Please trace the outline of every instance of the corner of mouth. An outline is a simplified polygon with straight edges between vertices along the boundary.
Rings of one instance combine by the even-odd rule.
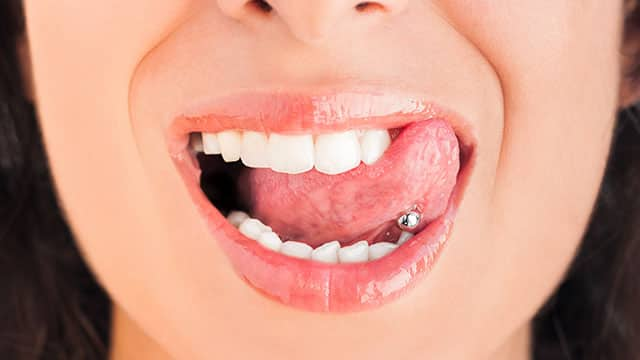
[[[207,108],[218,111],[178,116],[166,132],[169,153],[212,234],[241,278],[260,293],[283,304],[310,311],[331,312],[359,311],[383,305],[403,295],[423,278],[435,264],[449,237],[475,161],[476,138],[471,125],[461,116],[441,106],[408,96],[401,106],[390,109],[375,105],[385,99],[360,93],[349,93],[348,100],[360,106],[369,101],[374,113],[345,109],[350,103],[339,96],[276,95],[267,93],[246,95],[220,100]],[[390,176],[390,172],[415,177],[414,185],[422,187],[426,195],[411,202],[397,200],[390,194],[379,196],[397,208],[390,211],[375,205],[377,199],[358,200],[363,194],[357,187],[368,187],[384,195],[386,185],[407,184]],[[293,144],[314,153],[315,164],[306,163],[298,167],[286,165],[299,159],[278,160],[281,136],[284,145]],[[382,130],[389,132],[389,144],[373,163],[364,163],[362,157],[372,158],[362,143],[362,134],[375,133],[379,138]],[[249,191],[235,193],[238,198],[251,199],[243,202],[206,192],[230,193],[223,189],[206,190],[203,186],[205,176],[240,187],[248,185]],[[397,228],[394,218],[413,210],[419,211],[424,220],[414,233]],[[326,155],[323,151],[331,152],[332,146],[318,146],[323,142],[344,149],[360,140],[360,157],[345,165],[348,154]],[[372,222],[354,219],[360,211],[383,223],[372,238],[358,241],[369,229],[353,231],[352,226],[372,226]],[[265,152],[274,155],[265,158],[241,147],[247,134],[251,134],[251,143],[266,141]],[[411,154],[417,153],[426,176],[417,176],[401,164],[412,161]],[[328,109],[339,107],[353,118],[341,115],[332,120],[317,115],[317,107]],[[217,135],[217,152],[210,143],[202,143],[204,134]],[[260,104],[249,110],[241,107],[242,99]],[[287,191],[308,192],[311,203],[304,197],[288,195]],[[340,194],[348,194],[353,203],[341,204]],[[205,161],[212,162],[217,169],[211,176]],[[371,135],[374,149],[379,153],[379,140]],[[309,240],[317,233],[323,243]],[[429,192],[439,192],[440,201]],[[229,180],[227,174],[241,174]],[[455,158],[455,167],[447,157]],[[336,210],[338,205],[349,210]],[[201,144],[193,144],[199,136]],[[291,220],[290,213],[299,217]],[[286,184],[286,191],[279,190]]]

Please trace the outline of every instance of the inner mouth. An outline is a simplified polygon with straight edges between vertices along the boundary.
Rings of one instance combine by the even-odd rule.
[[[376,260],[389,254],[444,213],[454,190],[464,153],[451,126],[444,120],[432,119],[410,123],[394,129],[357,129],[325,134],[269,134],[251,131],[224,131],[217,133],[191,133],[190,145],[201,170],[200,187],[209,200],[242,234],[269,249],[290,256],[328,263],[350,263]]]

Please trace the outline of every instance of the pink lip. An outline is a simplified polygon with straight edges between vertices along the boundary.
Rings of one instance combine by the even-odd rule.
[[[475,141],[469,126],[460,116],[434,104],[404,95],[369,91],[316,94],[253,93],[236,95],[200,106],[177,117],[166,132],[169,151],[179,172],[183,178],[194,202],[237,273],[250,285],[266,296],[287,305],[311,311],[326,312],[340,312],[357,311],[379,306],[399,297],[418,283],[435,264],[447,241],[473,165]],[[189,132],[216,132],[228,129],[235,129],[285,133],[316,133],[341,130],[349,128],[391,128],[417,121],[441,118],[450,123],[459,139],[462,161],[457,183],[445,212],[390,255],[374,261],[354,264],[328,264],[293,258],[268,250],[239,233],[209,201],[201,190],[198,183],[200,171],[193,155],[188,148]]]

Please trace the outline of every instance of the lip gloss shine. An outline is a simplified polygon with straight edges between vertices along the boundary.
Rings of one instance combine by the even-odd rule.
[[[197,162],[187,148],[189,134],[193,132],[214,132],[230,129],[291,133],[315,133],[354,128],[372,128],[408,126],[418,121],[438,120],[449,124],[450,138],[461,139],[454,129],[464,129],[464,121],[453,113],[433,104],[396,94],[349,92],[315,95],[257,93],[236,95],[216,101],[178,116],[167,131],[169,151],[196,206],[206,221],[213,238],[219,243],[235,270],[244,281],[266,296],[287,305],[310,311],[323,312],[341,312],[358,311],[379,306],[399,297],[418,283],[435,264],[451,233],[457,209],[461,200],[473,159],[470,155],[471,141],[461,140],[460,149],[455,141],[455,154],[462,162],[456,185],[443,212],[413,237],[389,255],[369,262],[348,264],[330,264],[290,257],[267,249],[238,232],[210,202],[199,187],[200,170]]]

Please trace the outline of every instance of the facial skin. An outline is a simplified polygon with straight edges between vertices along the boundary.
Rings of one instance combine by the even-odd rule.
[[[85,258],[114,301],[115,313],[113,357],[200,359],[280,359],[303,353],[306,359],[441,359],[526,358],[528,322],[562,278],[584,231],[604,169],[618,97],[620,36],[622,21],[622,0],[540,1],[455,0],[441,1],[383,0],[377,3],[387,11],[355,12],[356,1],[270,1],[275,11],[271,18],[246,9],[240,0],[145,0],[79,1],[25,0],[36,103],[59,198]],[[366,84],[416,91],[462,114],[473,126],[477,142],[477,161],[449,243],[436,267],[417,287],[399,300],[375,310],[348,314],[318,314],[292,309],[262,297],[235,274],[194,207],[168,155],[164,133],[174,115],[195,102],[248,89],[295,90],[330,86],[353,87]]]

